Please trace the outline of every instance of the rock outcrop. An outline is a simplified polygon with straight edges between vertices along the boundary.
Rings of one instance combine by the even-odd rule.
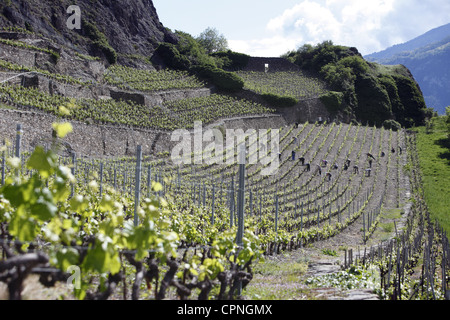
[[[66,11],[73,2],[68,0],[55,1],[51,0],[14,0],[12,1],[3,1],[0,5],[0,28],[9,28],[15,29],[19,28],[35,32],[46,38],[51,39],[60,46],[67,47],[84,54],[98,53],[95,43],[99,39],[93,39],[92,31],[87,26],[93,26],[106,40],[108,45],[118,53],[120,58],[139,55],[146,57],[151,56],[160,41],[175,43],[178,39],[171,31],[165,28],[159,20],[156,10],[151,0],[100,0],[96,1],[86,0],[80,0],[75,3],[81,10],[81,29],[71,29],[67,27],[67,20],[74,14]]]

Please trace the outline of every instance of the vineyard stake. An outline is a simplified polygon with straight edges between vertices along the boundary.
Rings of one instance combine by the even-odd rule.
[[[275,232],[277,237],[278,235],[278,219],[279,203],[278,194],[276,194],[276,201],[274,202],[276,202],[275,206],[276,204],[275,217]]]
[[[243,246],[244,221],[245,194],[245,144],[240,144],[240,152],[239,157],[240,155],[239,168],[239,178],[238,201],[238,227],[236,239],[237,244],[239,248]],[[242,282],[239,282],[238,293],[239,297],[242,293]]]
[[[148,166],[147,175],[147,197],[150,197],[151,193],[151,165]]]
[[[215,215],[214,217],[215,211],[215,185],[213,185],[212,194],[212,198],[211,215],[211,224],[214,225],[215,221]]]
[[[253,196],[251,188],[249,191],[249,200],[250,204],[249,209],[249,215],[252,216],[253,206]]]
[[[201,187],[199,183],[198,190],[198,205],[196,206],[200,207],[201,203]]]
[[[142,158],[142,148],[139,144],[137,147],[137,151],[136,172],[135,193],[135,200],[134,221],[134,225],[137,226],[139,222],[138,219],[138,213],[137,213],[140,200],[140,192],[141,172],[142,166],[141,162]]]
[[[207,206],[206,205],[206,185],[204,181],[203,186],[203,207]]]
[[[75,176],[76,166],[76,154],[74,151],[72,154],[72,165],[71,172],[73,176]],[[70,197],[71,199],[74,195],[74,183],[72,183],[71,186],[71,193]]]
[[[103,162],[101,162],[100,165],[100,198],[102,198],[103,188]]]
[[[245,193],[245,149],[242,148],[246,146],[241,145],[240,155],[241,159],[239,163],[239,178],[238,201],[238,209],[237,207],[238,215],[238,228],[236,241],[238,246],[242,246],[243,242],[244,220]]]
[[[301,206],[301,232],[303,228],[303,216],[304,208],[304,204],[302,201]]]
[[[5,183],[5,174],[6,154],[6,140],[3,140],[3,145],[5,146],[5,150],[2,153],[2,176],[1,181],[3,186]]]
[[[365,221],[365,214],[364,212],[362,213],[363,217],[363,238],[364,244],[366,243],[365,228],[366,230]]]
[[[16,137],[15,156],[15,157],[20,159],[21,157],[21,145],[22,135],[23,133],[22,126],[21,124],[17,124]],[[19,172],[16,168],[16,175],[20,174],[19,173]]]

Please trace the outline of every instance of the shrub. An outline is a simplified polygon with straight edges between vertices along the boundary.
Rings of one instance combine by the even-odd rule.
[[[233,70],[240,70],[246,67],[248,63],[250,56],[242,53],[234,52],[230,50],[226,51],[222,51],[218,52],[212,54],[212,56],[220,59],[223,61],[223,67],[224,69]]]
[[[199,66],[195,66],[191,68],[191,72],[195,73],[199,77],[206,79],[210,81],[220,89],[228,91],[237,91],[242,89],[244,85],[244,81],[237,75],[231,72],[225,71],[216,67],[209,65],[201,65]]]
[[[357,78],[355,86],[358,103],[357,107],[355,110],[356,117],[364,123],[367,122],[380,126],[384,120],[391,119],[393,118],[391,110],[391,106],[388,93],[386,91],[379,83],[375,77],[367,75]]]
[[[276,107],[291,107],[297,104],[299,102],[296,98],[288,96],[281,96],[276,94],[270,93],[266,93],[261,95],[263,99],[269,103],[270,104]]]
[[[402,125],[409,127],[414,125],[419,126],[425,124],[426,110],[426,105],[422,94],[418,86],[415,81],[410,78],[400,75],[394,75],[392,76],[396,83],[398,90],[398,94],[400,98],[402,105],[405,106],[404,112],[395,115]],[[404,121],[400,119],[405,119]]]
[[[183,55],[181,54],[173,44],[167,43],[161,43],[155,51],[155,55],[159,56],[167,67],[178,70],[188,70],[191,65],[190,61]]]
[[[117,62],[117,54],[115,50],[111,47],[105,35],[94,25],[83,19],[82,21],[83,25],[83,30],[85,34],[88,38],[92,40],[94,51],[98,51],[102,53],[110,64],[113,64]]]
[[[385,129],[393,129],[391,130],[395,131],[401,130],[401,124],[398,122],[392,119],[388,119],[390,120],[385,120],[382,125]]]
[[[344,103],[344,93],[342,92],[331,91],[321,96],[320,99],[330,113],[330,114],[334,115],[338,113],[340,111],[342,111]]]

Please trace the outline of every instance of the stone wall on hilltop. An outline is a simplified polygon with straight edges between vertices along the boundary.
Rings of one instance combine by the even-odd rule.
[[[250,57],[247,66],[242,71],[251,71],[264,72],[266,63],[268,66],[268,72],[293,71],[299,71],[300,67],[294,64],[283,58],[271,57]]]

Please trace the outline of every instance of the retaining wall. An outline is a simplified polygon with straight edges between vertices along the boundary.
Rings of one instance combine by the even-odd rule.
[[[126,127],[122,126],[89,124],[76,121],[71,121],[73,128],[73,132],[67,135],[64,141],[67,145],[65,149],[66,153],[73,151],[80,156],[101,157],[115,157],[135,155],[137,146],[141,144],[144,155],[155,155],[161,152],[171,151],[178,141],[171,141],[172,132],[167,132]],[[21,123],[23,132],[22,139],[22,149],[31,151],[37,144],[50,144],[52,139],[52,123],[58,120],[56,116],[42,113],[4,109],[0,109],[0,141],[6,138],[11,142],[15,141],[17,124]],[[249,129],[256,129],[279,128],[286,125],[284,118],[276,115],[259,116],[224,119],[204,127],[204,129],[215,127],[221,129],[241,129],[245,131]]]

